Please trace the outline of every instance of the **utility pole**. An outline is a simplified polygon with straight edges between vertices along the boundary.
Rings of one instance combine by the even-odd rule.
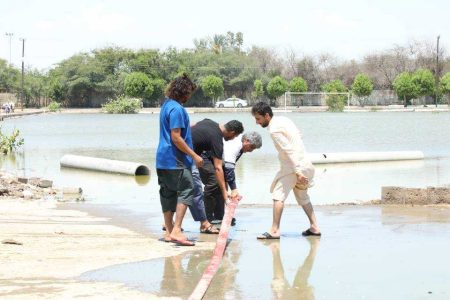
[[[22,41],[22,69],[21,86],[21,109],[23,112],[24,106],[24,70],[24,56],[25,42],[25,38],[20,38],[20,41]]]
[[[437,104],[439,92],[439,78],[440,74],[439,61],[439,45],[440,35],[438,35],[437,38],[437,43],[436,60],[436,82],[435,101],[435,105],[437,108]]]
[[[11,42],[12,36],[15,34],[6,32],[5,35],[9,37],[9,64],[11,67]]]

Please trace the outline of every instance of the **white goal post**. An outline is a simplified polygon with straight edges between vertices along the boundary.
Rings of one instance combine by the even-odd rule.
[[[285,92],[284,95],[284,108],[286,111],[287,107],[287,97],[291,95],[346,95],[347,97],[347,106],[350,106],[350,92]]]

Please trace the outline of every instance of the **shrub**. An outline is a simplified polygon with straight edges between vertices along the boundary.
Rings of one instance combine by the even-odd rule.
[[[347,96],[343,95],[327,95],[326,97],[326,101],[328,108],[329,111],[337,112],[338,111],[343,111],[345,106]],[[322,90],[328,93],[340,93],[347,92],[347,89],[343,83],[339,80],[334,80],[332,81],[327,83],[322,86]]]
[[[13,133],[9,136],[4,134],[3,133],[0,126],[0,149],[1,153],[6,154],[10,153],[16,150],[21,146],[23,145],[24,141],[24,139],[19,137],[20,133],[19,129],[14,129]]]
[[[102,105],[102,108],[104,112],[115,114],[131,114],[138,113],[141,107],[141,100],[135,98],[131,98],[123,96],[119,96],[118,98],[114,100],[110,100],[110,101]]]
[[[50,112],[54,112],[62,110],[61,109],[61,104],[57,102],[53,101],[47,106],[47,108]]]

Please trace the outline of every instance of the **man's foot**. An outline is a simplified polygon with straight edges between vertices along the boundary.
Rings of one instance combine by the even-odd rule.
[[[272,235],[271,233],[267,232],[264,233],[259,236],[257,236],[257,239],[263,240],[267,240],[280,239],[280,236],[278,235]]]
[[[175,243],[178,246],[195,246],[195,243],[194,242],[187,239],[177,240],[179,239],[174,239],[170,240],[171,243]]]
[[[321,236],[321,232],[315,231],[317,232],[312,231],[314,230],[310,228],[311,229],[308,229],[302,232],[302,235],[305,236]]]
[[[219,234],[219,230],[216,228],[211,224],[206,228],[202,229],[201,227],[200,231],[201,233],[208,234]]]

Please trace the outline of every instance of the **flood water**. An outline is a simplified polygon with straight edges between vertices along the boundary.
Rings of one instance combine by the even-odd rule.
[[[419,150],[424,152],[426,159],[418,161],[384,162],[370,163],[322,165],[316,166],[315,186],[309,191],[314,204],[329,204],[377,199],[381,196],[381,186],[392,185],[415,187],[435,186],[450,183],[450,113],[431,113],[377,112],[370,113],[286,113],[302,131],[307,151],[312,152],[383,151]],[[136,181],[134,177],[99,173],[60,168],[59,161],[64,154],[76,154],[147,163],[154,176],[155,154],[158,141],[158,114],[118,115],[94,114],[50,114],[3,121],[3,130],[7,132],[15,128],[20,129],[25,141],[23,154],[3,158],[2,168],[27,176],[39,176],[53,179],[56,186],[81,186],[91,201],[100,204],[107,204],[137,212],[159,209],[158,185],[156,176]],[[190,114],[192,123],[207,117],[222,123],[234,118],[242,121],[246,130],[255,130],[263,136],[263,147],[243,156],[237,165],[237,183],[246,204],[271,204],[269,186],[278,167],[276,151],[266,130],[256,125],[251,115],[247,113],[220,113]],[[296,203],[291,194],[288,203]]]
[[[271,221],[271,208],[239,208],[237,215],[238,222],[230,234],[231,239],[220,268],[206,294],[205,299],[351,299],[450,299],[450,279],[448,254],[450,250],[450,209],[414,207],[398,208],[362,206],[358,207],[325,207],[317,207],[317,216],[323,232],[322,238],[300,236],[300,230],[308,227],[303,213],[299,207],[288,207],[285,211],[282,222],[283,233],[279,241],[258,241],[255,235],[268,229]],[[199,280],[212,255],[211,251],[194,251],[172,257],[112,266],[82,274],[81,280],[120,282],[129,287],[152,293],[164,297],[177,297],[187,299]],[[212,237],[187,230],[187,236],[198,238],[198,242]]]
[[[237,184],[244,197],[236,213],[237,223],[231,233],[231,240],[218,273],[206,295],[207,299],[448,299],[450,295],[448,254],[450,250],[450,214],[432,210],[428,215],[413,209],[397,211],[376,207],[317,207],[317,216],[324,235],[321,239],[307,239],[299,235],[308,225],[304,213],[295,205],[286,208],[282,222],[282,239],[278,242],[259,242],[254,237],[270,228],[271,218],[269,186],[278,167],[276,151],[266,130],[257,126],[249,113],[190,114],[193,123],[207,117],[222,123],[235,118],[242,121],[246,130],[255,130],[263,136],[263,148],[244,155],[237,165]],[[20,175],[45,177],[54,180],[54,186],[81,186],[88,201],[70,205],[76,208],[104,213],[109,210],[113,219],[123,218],[120,224],[156,236],[160,235],[161,216],[157,180],[155,173],[155,154],[158,141],[158,115],[48,114],[7,120],[2,123],[2,131],[9,132],[14,128],[20,129],[25,141],[22,153],[1,158],[2,168]],[[306,148],[310,152],[382,151],[418,150],[424,152],[426,160],[412,161],[324,165],[316,167],[315,185],[310,192],[313,204],[331,204],[379,199],[382,186],[393,185],[420,187],[450,184],[450,113],[431,113],[377,112],[373,113],[286,113],[302,131]],[[192,251],[180,256],[113,266],[83,274],[82,280],[103,280],[123,283],[128,286],[166,297],[188,297],[209,261],[211,252]],[[150,177],[138,177],[60,168],[59,160],[66,153],[140,162],[147,164],[153,172]],[[187,235],[201,241],[216,238],[198,234],[198,227],[187,213],[187,218],[183,225]],[[287,204],[296,204],[291,194]]]

